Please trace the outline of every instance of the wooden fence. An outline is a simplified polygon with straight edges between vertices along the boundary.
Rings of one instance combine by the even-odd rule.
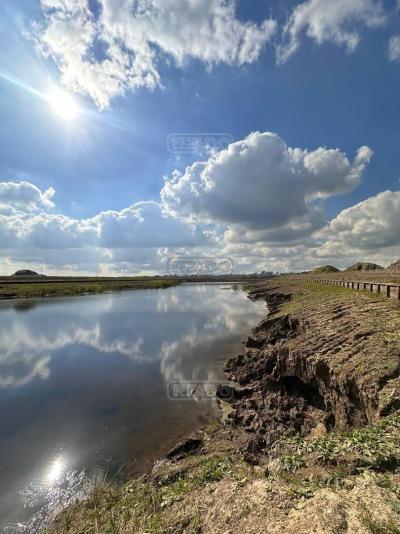
[[[333,285],[355,290],[368,291],[372,293],[376,293],[381,294],[389,298],[395,298],[400,301],[400,285],[385,283],[375,282],[353,281],[342,280],[328,279],[310,279],[312,280],[304,279],[298,279],[298,281],[320,283],[327,285]]]

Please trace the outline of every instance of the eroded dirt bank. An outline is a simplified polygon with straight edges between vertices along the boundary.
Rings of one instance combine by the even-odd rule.
[[[69,508],[45,531],[49,533],[122,533],[182,534],[341,533],[400,533],[400,527],[400,361],[400,306],[397,302],[332,286],[319,285],[284,279],[254,286],[250,296],[267,300],[271,313],[251,334],[242,354],[227,361],[226,371],[235,384],[228,402],[221,402],[224,417],[177,447],[166,460],[158,463],[149,476],[131,481],[121,487],[106,485],[96,488],[86,500]]]
[[[399,303],[387,302],[381,298],[329,286],[289,283],[277,285],[270,283],[258,286],[250,292],[253,299],[267,299],[271,315],[255,329],[247,342],[245,353],[228,361],[226,368],[229,378],[237,383],[243,392],[235,405],[230,418],[234,424],[242,427],[254,436],[252,442],[255,453],[267,451],[278,438],[294,434],[305,436],[318,426],[326,430],[343,430],[370,423],[400,407],[400,373],[399,330],[396,330],[399,320]],[[250,453],[246,459],[252,460]]]

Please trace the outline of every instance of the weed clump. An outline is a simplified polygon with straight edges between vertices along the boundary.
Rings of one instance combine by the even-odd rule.
[[[357,468],[368,468],[379,471],[389,469],[395,470],[400,464],[400,414],[394,414],[383,419],[374,424],[346,432],[332,432],[320,437],[312,439],[307,439],[297,436],[283,440],[279,446],[278,470],[289,472],[294,472],[303,467],[317,464],[330,465],[350,464]]]

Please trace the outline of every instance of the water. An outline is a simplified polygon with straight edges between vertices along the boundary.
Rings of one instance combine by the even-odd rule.
[[[1,303],[0,311],[0,532],[35,532],[42,520],[77,497],[83,497],[92,480],[143,472],[182,436],[200,426],[216,413],[216,402],[207,395],[223,379],[223,361],[241,351],[241,342],[266,313],[265,304],[251,302],[244,293],[229,286],[192,284],[163,290],[149,290],[79,297],[39,299]],[[183,397],[188,390],[194,393],[189,401]]]

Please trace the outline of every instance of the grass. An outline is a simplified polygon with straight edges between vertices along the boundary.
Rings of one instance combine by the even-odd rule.
[[[371,534],[400,534],[400,530],[393,520],[388,521],[374,519],[372,515],[369,511],[365,510],[361,517],[361,521]]]
[[[221,483],[234,482],[238,490],[264,475],[236,457],[222,454],[189,457],[177,476],[164,478],[157,477],[134,479],[119,487],[101,485],[94,489],[87,500],[74,504],[58,516],[57,521],[43,530],[46,534],[77,533],[110,534],[200,534],[204,528],[204,495],[209,495]],[[372,425],[347,432],[334,432],[318,438],[311,439],[296,437],[283,440],[277,457],[280,471],[269,474],[266,480],[265,492],[281,495],[282,488],[294,509],[302,509],[306,501],[313,498],[321,488],[331,488],[334,492],[348,486],[350,477],[339,470],[340,461],[357,458],[363,461],[357,465],[365,465],[365,469],[382,469],[382,462],[391,461],[392,471],[384,474],[378,473],[374,475],[379,487],[387,492],[387,499],[397,517],[400,511],[400,505],[397,498],[400,493],[400,485],[393,476],[395,465],[399,465],[400,455],[399,445],[400,415],[392,415]],[[359,519],[370,533],[400,534],[396,522],[390,517],[384,518],[370,514],[368,510],[361,509]],[[312,475],[307,479],[299,469],[312,464],[332,465],[329,476],[322,480]],[[243,510],[236,510],[238,520],[243,516],[253,514],[253,508],[244,502]]]
[[[347,467],[352,466],[356,468],[369,468],[375,470],[396,469],[400,464],[400,415],[396,414],[382,419],[374,424],[346,432],[331,432],[321,437],[309,440],[298,436],[281,441],[278,465],[278,470],[295,473],[300,468],[315,464],[328,465],[342,465]]]
[[[43,530],[43,534],[52,534],[68,532],[70,534],[86,533],[117,534],[133,533],[162,534],[197,534],[201,532],[201,514],[194,506],[183,506],[178,514],[173,505],[188,498],[192,492],[200,491],[205,485],[225,479],[235,479],[239,485],[246,481],[252,470],[247,464],[223,455],[196,457],[190,470],[181,474],[177,479],[156,482],[143,479],[134,479],[122,486],[114,487],[103,484],[96,487],[85,501],[79,502],[65,510],[54,523]]]
[[[166,288],[177,285],[178,281],[172,280],[148,279],[146,280],[135,280],[129,281],[109,280],[78,282],[24,283],[6,284],[0,285],[0,300],[22,298],[63,296],[69,296],[100,293],[112,291],[116,291],[146,289],[158,289]]]

